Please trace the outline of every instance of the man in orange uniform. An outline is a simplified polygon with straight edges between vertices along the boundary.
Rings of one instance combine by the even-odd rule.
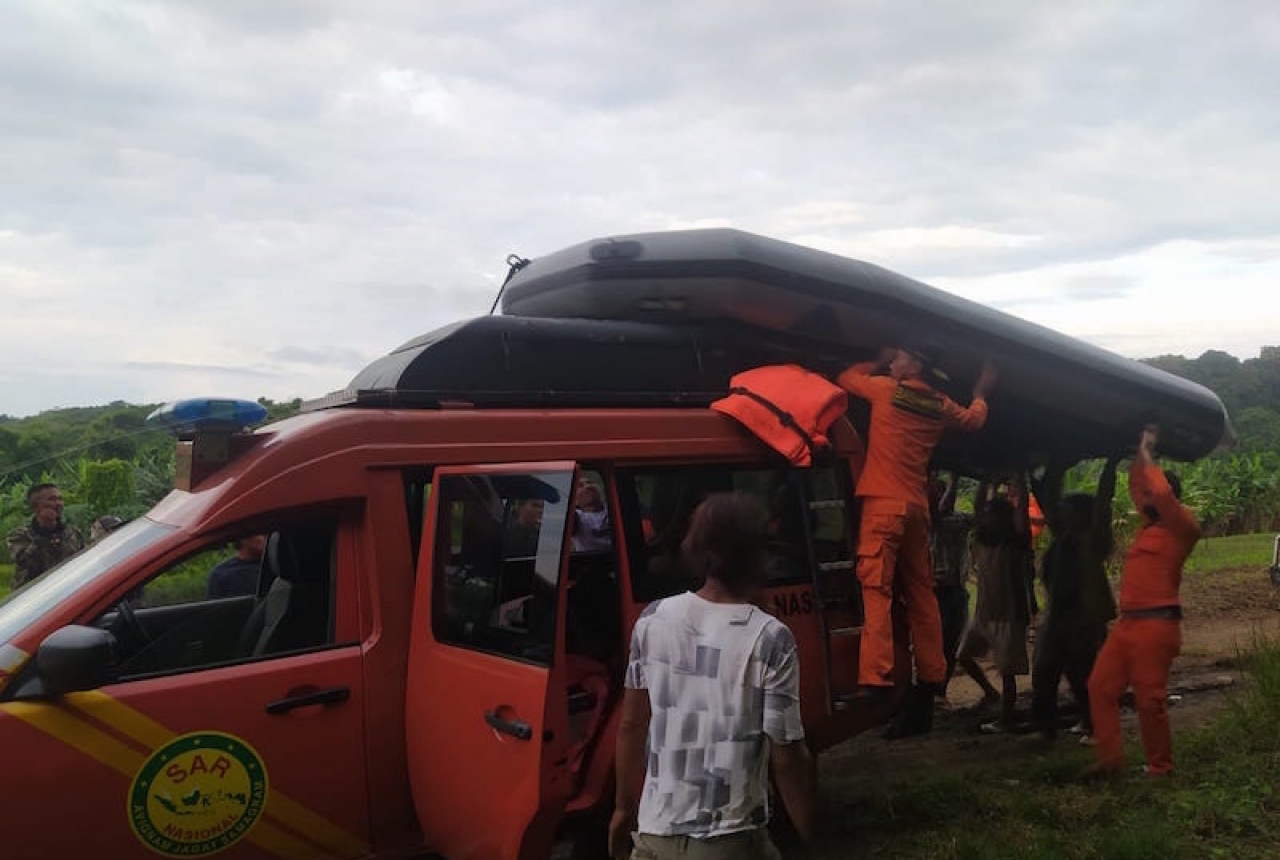
[[[867,460],[855,491],[862,504],[857,573],[862,586],[865,616],[860,648],[859,682],[868,697],[883,697],[893,685],[894,646],[890,611],[895,579],[900,577],[920,685],[940,690],[946,678],[939,611],[934,593],[929,548],[930,520],[927,493],[927,471],[933,450],[948,427],[973,432],[984,426],[987,416],[986,398],[996,381],[995,369],[987,363],[973,390],[973,402],[965,409],[924,381],[936,361],[936,351],[925,346],[883,350],[879,361],[853,365],[838,376],[838,383],[849,392],[870,402],[871,409]],[[889,376],[872,375],[888,363]]]
[[[1173,769],[1170,731],[1166,707],[1166,687],[1171,665],[1181,646],[1179,590],[1183,564],[1198,539],[1200,530],[1192,513],[1180,503],[1181,487],[1176,475],[1164,473],[1154,460],[1154,449],[1158,436],[1157,427],[1144,428],[1130,472],[1130,494],[1144,521],[1127,555],[1120,586],[1119,619],[1113,626],[1098,657],[1088,682],[1092,720],[1099,759],[1091,774],[1102,775],[1117,773],[1124,765],[1118,699],[1132,683],[1149,775],[1169,775]]]

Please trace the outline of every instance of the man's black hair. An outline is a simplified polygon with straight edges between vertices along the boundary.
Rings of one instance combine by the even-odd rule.
[[[749,495],[730,492],[710,495],[698,505],[692,515],[688,531],[681,547],[692,573],[718,580],[731,594],[742,595],[763,575],[767,515],[762,505]]]
[[[57,489],[57,485],[47,482],[33,484],[27,491],[26,496],[26,501],[30,504],[34,496],[40,492],[49,489]]]

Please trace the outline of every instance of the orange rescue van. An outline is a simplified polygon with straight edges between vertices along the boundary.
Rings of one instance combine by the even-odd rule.
[[[772,514],[766,608],[792,627],[800,646],[805,723],[814,749],[826,748],[867,725],[869,714],[841,707],[842,690],[853,688],[860,606],[851,571],[854,554],[851,494],[864,448],[848,421],[838,420],[825,461],[799,471],[706,403],[715,393],[705,381],[746,361],[739,352],[653,327],[490,317],[466,323],[406,346],[361,375],[353,392],[296,417],[242,434],[234,413],[252,418],[252,404],[196,401],[180,404],[179,488],[152,509],[0,604],[0,747],[17,763],[0,774],[8,843],[15,857],[105,856],[398,857],[434,852],[452,859],[547,857],[557,840],[600,837],[612,797],[614,740],[630,626],[649,601],[689,587],[677,552],[691,510],[709,492],[735,488],[756,495]],[[266,536],[258,574],[243,594],[211,593],[237,541]],[[439,381],[485,372],[483,355],[502,365],[508,390],[441,390]],[[521,392],[509,379],[533,368],[555,391]],[[571,362],[587,362],[598,379],[564,390],[581,372]],[[660,391],[653,382],[682,375],[686,386]],[[640,367],[635,384],[620,379],[627,366]]]

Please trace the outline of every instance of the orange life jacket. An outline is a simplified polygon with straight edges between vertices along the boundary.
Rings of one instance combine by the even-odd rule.
[[[823,377],[795,364],[765,366],[742,372],[731,378],[729,395],[711,404],[712,409],[735,418],[756,436],[797,466],[811,465],[815,453],[827,447],[829,443],[825,433],[834,421],[846,412],[847,392]]]

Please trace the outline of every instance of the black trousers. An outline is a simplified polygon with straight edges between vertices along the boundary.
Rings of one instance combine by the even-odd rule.
[[[1061,680],[1065,676],[1075,699],[1082,712],[1082,719],[1087,733],[1092,734],[1089,703],[1088,679],[1107,632],[1105,624],[1084,626],[1066,630],[1052,629],[1046,626],[1037,632],[1032,672],[1033,697],[1032,708],[1032,721],[1039,730],[1053,733],[1057,730],[1058,710],[1058,692]]]
[[[954,672],[958,644],[969,618],[968,600],[969,596],[967,589],[962,585],[940,585],[935,585],[935,594],[938,601],[942,630],[943,651],[946,659],[948,681]]]

